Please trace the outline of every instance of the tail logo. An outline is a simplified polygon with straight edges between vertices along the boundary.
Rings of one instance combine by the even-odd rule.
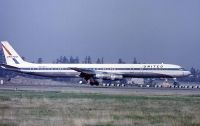
[[[19,63],[16,58],[18,58],[18,56],[13,56],[11,52],[2,44],[3,49],[6,51],[9,56],[6,57],[8,58],[12,58],[15,63],[15,64],[19,64]]]

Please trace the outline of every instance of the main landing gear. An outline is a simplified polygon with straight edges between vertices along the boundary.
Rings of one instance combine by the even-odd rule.
[[[173,85],[176,86],[180,86],[180,85],[176,78],[173,78],[173,82],[174,80]]]

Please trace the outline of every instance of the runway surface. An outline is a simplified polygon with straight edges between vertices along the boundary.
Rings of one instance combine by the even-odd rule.
[[[89,93],[93,93],[112,94],[129,94],[148,95],[200,95],[200,89],[196,89],[174,88],[155,88],[151,87],[147,88],[141,87],[109,87],[95,86],[75,84],[67,85],[31,85],[13,84],[3,84],[5,85],[0,85],[0,90],[4,90],[23,91],[53,91],[64,92]]]

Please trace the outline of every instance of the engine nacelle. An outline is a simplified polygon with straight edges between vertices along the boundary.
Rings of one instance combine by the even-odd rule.
[[[119,80],[123,79],[123,76],[122,75],[112,74],[96,74],[95,77],[99,79],[104,79],[115,80]]]

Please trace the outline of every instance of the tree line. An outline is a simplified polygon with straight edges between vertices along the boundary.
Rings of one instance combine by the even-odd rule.
[[[81,61],[78,56],[74,57],[72,56],[68,57],[64,56],[61,56],[54,61],[52,62],[55,63],[60,64],[64,63],[63,64],[67,63],[72,64],[79,64],[77,63],[90,64],[94,63],[99,64],[104,64],[104,57],[98,58],[94,61],[92,60],[91,56],[87,56]],[[126,64],[126,62],[121,58],[119,58],[116,63],[121,64]],[[135,64],[141,63],[140,62],[139,63],[135,57],[134,56],[132,63]],[[36,63],[43,63],[43,58],[38,58]],[[24,56],[23,59],[25,59]]]

